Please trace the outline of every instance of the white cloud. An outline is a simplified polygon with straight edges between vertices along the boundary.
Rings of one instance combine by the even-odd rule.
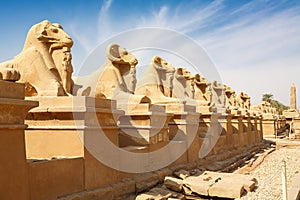
[[[170,5],[162,5],[148,12],[144,11],[141,13],[132,13],[128,12],[120,21],[116,21],[113,17],[110,9],[113,5],[113,1],[107,0],[102,6],[99,12],[99,17],[97,23],[98,30],[90,35],[96,35],[97,39],[83,35],[75,36],[82,44],[83,48],[92,50],[96,45],[117,33],[134,28],[145,27],[159,27],[171,29],[193,36],[192,38],[206,49],[208,53],[215,63],[225,83],[233,87],[237,92],[244,91],[249,93],[256,104],[259,101],[263,93],[273,93],[275,98],[287,104],[289,103],[289,96],[288,94],[290,85],[293,81],[300,89],[300,82],[297,76],[300,72],[299,68],[300,58],[300,7],[295,7],[282,9],[280,3],[275,3],[269,2],[268,7],[265,2],[252,1],[236,9],[228,9],[223,1],[214,1],[209,4],[202,6],[195,6],[194,3],[177,5],[175,8]],[[147,35],[143,35],[133,39],[142,40],[149,39]],[[149,63],[152,58],[140,58],[146,60],[139,63]],[[145,56],[149,56],[148,52]],[[172,64],[177,65],[171,61]]]
[[[97,31],[99,32],[95,33],[98,35],[97,40],[96,42],[99,43],[101,42],[110,36],[112,32],[113,27],[116,25],[111,19],[109,10],[113,2],[113,0],[105,0],[103,4],[98,15],[97,27]]]
[[[300,22],[299,7],[295,7],[272,15],[260,14],[255,18],[251,15],[242,18],[233,23],[219,29],[207,35],[199,37],[199,39],[207,50],[220,70],[223,80],[233,87],[251,93],[255,102],[259,101],[262,93],[273,93],[276,98],[287,104],[289,103],[289,97],[288,93],[290,84],[293,82],[297,83],[298,78],[294,75],[299,72],[300,54]],[[300,86],[300,81],[297,85]]]
[[[109,9],[113,1],[114,0],[106,0],[103,5],[101,9],[101,10],[106,11]]]

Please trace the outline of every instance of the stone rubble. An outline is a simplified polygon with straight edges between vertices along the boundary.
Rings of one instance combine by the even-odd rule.
[[[167,176],[168,177],[165,177],[164,181],[164,185],[169,189],[177,192],[181,192],[183,184],[183,181],[180,179],[175,178]]]
[[[201,196],[215,197],[226,198],[237,198],[241,197],[244,193],[246,191],[250,192],[254,190],[257,183],[257,180],[251,176],[239,174],[205,171],[200,174],[198,172],[194,175],[187,176],[182,179],[174,178],[169,176],[165,177],[164,187],[168,189],[169,193],[164,190],[156,188],[151,189],[150,191],[143,194],[137,196],[136,200],[155,199],[162,199],[171,197],[172,193],[174,196],[174,192],[181,192],[186,195],[197,194]],[[182,170],[174,173],[178,175],[187,174],[188,171]]]

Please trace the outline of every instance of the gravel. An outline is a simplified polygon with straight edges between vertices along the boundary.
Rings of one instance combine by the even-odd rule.
[[[296,147],[292,147],[286,148],[284,147],[277,150],[268,155],[260,165],[255,169],[249,173],[258,180],[258,188],[253,192],[251,192],[238,199],[245,200],[282,200],[282,179],[281,175],[282,169],[282,161],[284,160],[286,161],[287,181],[287,186],[289,189],[289,184],[291,183],[292,179],[296,173],[300,173],[300,146]]]

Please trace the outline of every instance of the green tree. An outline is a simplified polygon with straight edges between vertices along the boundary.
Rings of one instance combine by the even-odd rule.
[[[271,103],[273,99],[273,94],[263,94],[262,101],[265,101]]]
[[[262,97],[262,101],[265,101],[270,103],[272,107],[276,108],[276,109],[280,115],[281,114],[282,114],[283,111],[289,109],[289,107],[276,100],[273,99],[273,94],[263,94]]]

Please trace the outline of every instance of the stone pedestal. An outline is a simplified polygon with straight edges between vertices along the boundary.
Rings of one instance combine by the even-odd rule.
[[[234,116],[233,114],[228,114],[226,117],[226,129],[225,129],[227,145],[228,150],[230,150],[234,148],[233,130],[232,121],[232,120]]]
[[[230,135],[231,135],[229,131],[230,131],[229,125],[230,121],[230,119],[227,114],[224,114],[219,116],[216,122],[212,121],[213,122],[212,125],[215,126],[214,130],[215,134],[215,138],[219,136],[215,145],[213,151],[214,154],[218,154],[228,150],[229,144],[228,146]],[[229,122],[228,120],[229,118]]]
[[[26,118],[26,122],[29,126],[25,133],[26,139],[27,158],[32,159],[41,159],[80,157],[84,157],[84,147],[83,140],[84,132],[88,129],[94,129],[100,126],[110,126],[110,129],[106,132],[113,131],[113,134],[108,134],[108,136],[114,143],[118,143],[118,130],[116,124],[117,119],[123,112],[115,110],[115,102],[107,99],[97,99],[90,97],[32,97],[27,99],[39,101],[39,107],[32,109]]]
[[[249,113],[248,109],[239,108],[239,111],[240,115],[248,115]]]
[[[39,100],[40,106],[32,110],[28,115],[26,121],[29,126],[26,132],[26,138],[27,158],[42,160],[44,159],[84,157],[84,175],[85,189],[91,189],[108,186],[108,185],[119,181],[117,166],[118,163],[114,162],[114,168],[110,167],[110,161],[118,159],[118,154],[111,152],[110,148],[119,148],[119,137],[118,139],[119,130],[117,123],[119,117],[125,113],[116,109],[116,102],[108,99],[96,99],[92,97],[33,97],[29,99]]]
[[[198,154],[199,150],[199,141],[197,135],[197,131],[199,124],[199,118],[200,114],[196,112],[196,107],[189,105],[185,105],[183,104],[175,106],[167,105],[166,104],[167,112],[174,113],[169,123],[169,127],[170,141],[174,144],[179,143],[177,144],[183,143],[186,150],[183,154],[180,159],[172,164],[182,164],[197,161],[199,158]]]
[[[257,119],[255,115],[250,115],[249,118],[248,125],[249,123],[248,129],[249,133],[248,131],[248,145],[252,145],[257,141],[256,136],[257,138]]]
[[[131,111],[130,115],[125,115],[119,118],[120,136],[119,134],[120,147],[136,146],[139,147],[144,146],[148,148],[153,145],[160,143],[167,142],[169,141],[168,124],[172,115],[166,113],[163,106],[147,104],[140,104],[135,106],[137,107]]]
[[[287,109],[289,110],[284,110],[282,115],[286,118],[286,122],[289,124],[291,124],[293,118],[298,117],[299,117],[299,112],[295,109]]]
[[[240,126],[242,118],[240,115],[233,115],[231,120],[232,134],[232,138],[233,146],[234,148],[239,147],[240,143],[239,138],[240,132],[239,132],[240,130]]]
[[[227,113],[229,114],[236,115],[240,115],[241,113],[241,111],[237,109],[229,109],[231,108],[227,109]]]
[[[272,114],[263,114],[262,127],[263,136],[269,138],[267,137],[271,138],[269,137],[275,137],[276,131],[276,120],[273,116]]]
[[[259,141],[263,141],[263,119],[262,115],[258,115],[260,116],[257,116],[257,131],[258,139]]]
[[[239,140],[240,144],[240,148],[242,146],[247,146],[248,142],[248,138],[249,124],[249,116],[247,115],[241,115],[240,127],[239,136],[240,142]]]
[[[262,141],[262,138],[260,132],[260,116],[258,116],[254,115],[251,120],[252,125],[253,139],[252,143],[257,143]]]
[[[203,157],[215,154],[217,154],[228,149],[227,133],[233,129],[229,128],[228,120],[228,115],[223,115],[219,113],[212,113],[209,115],[201,115],[199,125],[198,132],[200,143],[202,145],[200,149],[200,156]],[[229,118],[230,121],[232,119],[230,118]]]
[[[27,113],[31,108],[38,106],[38,102],[24,100],[24,84],[2,81],[0,79],[0,151],[0,157],[1,161],[0,168],[0,172],[1,176],[0,181],[0,199],[18,199],[23,200],[29,199],[29,183],[28,170],[26,160],[24,130],[26,127],[24,120]]]
[[[292,124],[292,128],[295,135],[294,136],[295,139],[300,139],[300,117],[295,117],[292,122],[293,122]]]
[[[212,112],[216,111],[216,108],[214,108],[211,106],[197,106],[196,109],[197,112],[205,115],[208,114],[212,113]]]
[[[199,120],[199,126],[197,131],[197,135],[199,139],[200,147],[201,152],[197,153],[199,154],[200,153],[201,158],[203,158],[210,154],[212,154],[212,148],[210,148],[210,140],[208,136],[208,131],[211,125],[210,123],[211,121],[211,117],[212,113],[208,114],[202,115],[200,115]]]

